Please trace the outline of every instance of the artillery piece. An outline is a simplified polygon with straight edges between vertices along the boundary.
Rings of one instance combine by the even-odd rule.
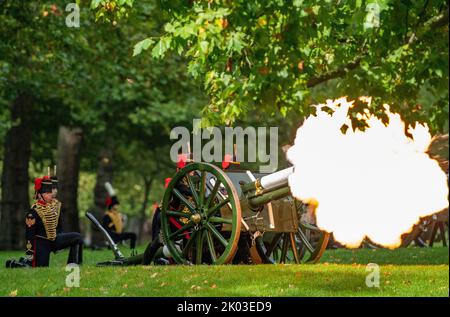
[[[270,174],[253,174],[249,171],[230,169],[225,171],[212,164],[200,162],[190,162],[173,176],[166,189],[161,208],[161,221],[162,239],[174,261],[180,264],[226,264],[232,262],[245,237],[249,240],[247,251],[253,263],[317,262],[326,248],[330,234],[322,231],[315,225],[313,212],[305,205],[291,196],[287,178],[294,172],[292,167]],[[180,185],[188,190],[180,190]]]

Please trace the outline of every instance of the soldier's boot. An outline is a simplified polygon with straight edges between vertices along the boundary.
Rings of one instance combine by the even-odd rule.
[[[83,261],[83,245],[82,243],[78,243],[70,247],[69,255],[67,263],[68,264],[74,263],[78,265],[81,265]]]

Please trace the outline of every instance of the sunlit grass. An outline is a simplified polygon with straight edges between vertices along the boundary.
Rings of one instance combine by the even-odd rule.
[[[372,250],[368,249],[350,250],[327,250],[320,264],[310,265],[238,265],[216,266],[146,266],[124,267],[96,267],[95,263],[111,259],[112,255],[110,250],[95,251],[85,250],[85,262],[80,271],[80,288],[70,288],[65,285],[67,273],[64,265],[68,252],[62,252],[52,256],[50,268],[27,269],[0,269],[0,296],[181,296],[185,297],[200,296],[449,296],[449,259],[448,248],[438,248],[428,249],[413,248],[393,250]],[[370,262],[380,264],[380,288],[370,288],[366,286],[366,264]],[[22,252],[0,252],[0,260],[3,266],[7,258],[20,256]]]

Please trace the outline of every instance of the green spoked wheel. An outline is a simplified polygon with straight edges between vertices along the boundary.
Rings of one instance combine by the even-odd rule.
[[[328,244],[330,233],[321,230],[314,224],[314,220],[309,216],[305,206],[298,202],[294,202],[299,214],[299,224],[296,232],[267,233],[262,237],[256,239],[256,246],[259,254],[263,262],[268,263],[315,263],[319,261]]]
[[[231,262],[236,252],[241,229],[241,209],[237,192],[226,174],[221,170],[213,165],[206,163],[191,163],[177,172],[168,185],[163,200],[161,214],[161,226],[164,243],[168,248],[172,258],[179,264],[226,264]]]

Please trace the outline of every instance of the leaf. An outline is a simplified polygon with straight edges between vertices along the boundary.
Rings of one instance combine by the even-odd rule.
[[[9,295],[9,296],[14,297],[16,297],[18,293],[18,292],[17,288],[16,290],[11,291]]]
[[[206,41],[201,41],[200,44],[200,48],[202,52],[202,53],[206,54],[208,53],[208,49],[209,43]]]
[[[168,33],[172,33],[176,30],[174,26],[170,23],[166,23],[164,27],[164,30]]]
[[[95,9],[101,4],[102,0],[92,0],[91,3],[90,7],[91,9]]]
[[[231,51],[240,52],[244,47],[246,44],[244,39],[245,35],[244,33],[240,32],[233,32],[231,35],[230,40],[228,44],[228,50]]]
[[[298,8],[302,6],[303,4],[303,0],[295,0],[293,1],[293,5],[294,7],[298,7]]]
[[[152,51],[152,56],[155,58],[159,58],[163,57],[166,51],[170,48],[171,40],[172,38],[169,36],[163,36],[159,41],[154,47]]]
[[[133,57],[140,54],[142,51],[143,50],[147,50],[154,42],[154,40],[150,38],[147,38],[137,43],[134,47],[133,53]]]

